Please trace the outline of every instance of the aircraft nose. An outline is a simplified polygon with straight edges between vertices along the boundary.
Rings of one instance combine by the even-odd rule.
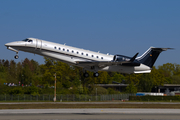
[[[13,46],[17,45],[17,42],[9,42],[11,43],[7,43],[4,45],[8,47],[9,46]]]
[[[6,43],[5,46],[7,46],[7,47],[11,45],[10,43]]]

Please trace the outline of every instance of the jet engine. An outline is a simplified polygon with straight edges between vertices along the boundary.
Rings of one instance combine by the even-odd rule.
[[[130,61],[131,58],[126,56],[120,55],[114,55],[113,60],[114,61]]]
[[[119,65],[126,66],[140,66],[140,63],[136,60],[135,59],[137,55],[137,53],[135,56],[131,58],[126,56],[120,55],[114,55],[113,60],[114,62],[118,62],[121,64]]]

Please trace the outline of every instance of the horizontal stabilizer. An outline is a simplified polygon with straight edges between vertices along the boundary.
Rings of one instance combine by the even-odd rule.
[[[167,51],[169,49],[175,49],[173,48],[152,48],[154,47],[150,48],[155,51],[160,51],[158,52]]]

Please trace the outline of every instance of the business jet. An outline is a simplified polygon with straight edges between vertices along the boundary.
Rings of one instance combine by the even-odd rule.
[[[95,52],[78,48],[65,45],[66,44],[60,44],[46,41],[34,38],[28,38],[21,41],[18,41],[5,44],[6,48],[10,50],[16,52],[15,59],[18,59],[19,57],[18,55],[19,51],[22,51],[31,53],[36,54],[54,59],[60,61],[76,66],[82,67],[84,71],[84,77],[88,77],[90,75],[85,71],[90,71],[94,72],[93,77],[98,77],[99,76],[98,71],[108,71],[124,73],[129,73],[127,74],[136,73],[150,73],[153,66],[160,53],[167,50],[172,48],[159,48],[151,47],[143,54],[139,57],[137,57],[139,53],[136,53],[133,57],[129,57],[122,55],[116,55],[104,54],[97,52]]]

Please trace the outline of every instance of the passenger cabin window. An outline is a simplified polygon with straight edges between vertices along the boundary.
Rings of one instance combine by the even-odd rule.
[[[88,56],[88,54],[85,55]]]
[[[61,50],[60,46],[59,49],[60,50]]]
[[[69,50],[66,51],[69,52]]]
[[[103,57],[100,58],[103,59]]]
[[[97,58],[99,58],[98,55]]]
[[[81,53],[82,55],[84,54],[82,53]]]
[[[92,57],[94,57],[93,54]]]
[[[76,53],[79,54],[79,52]]]
[[[56,49],[56,47],[53,48]]]
[[[74,53],[73,49],[72,52],[73,53]]]
[[[65,51],[65,49],[62,50]]]

